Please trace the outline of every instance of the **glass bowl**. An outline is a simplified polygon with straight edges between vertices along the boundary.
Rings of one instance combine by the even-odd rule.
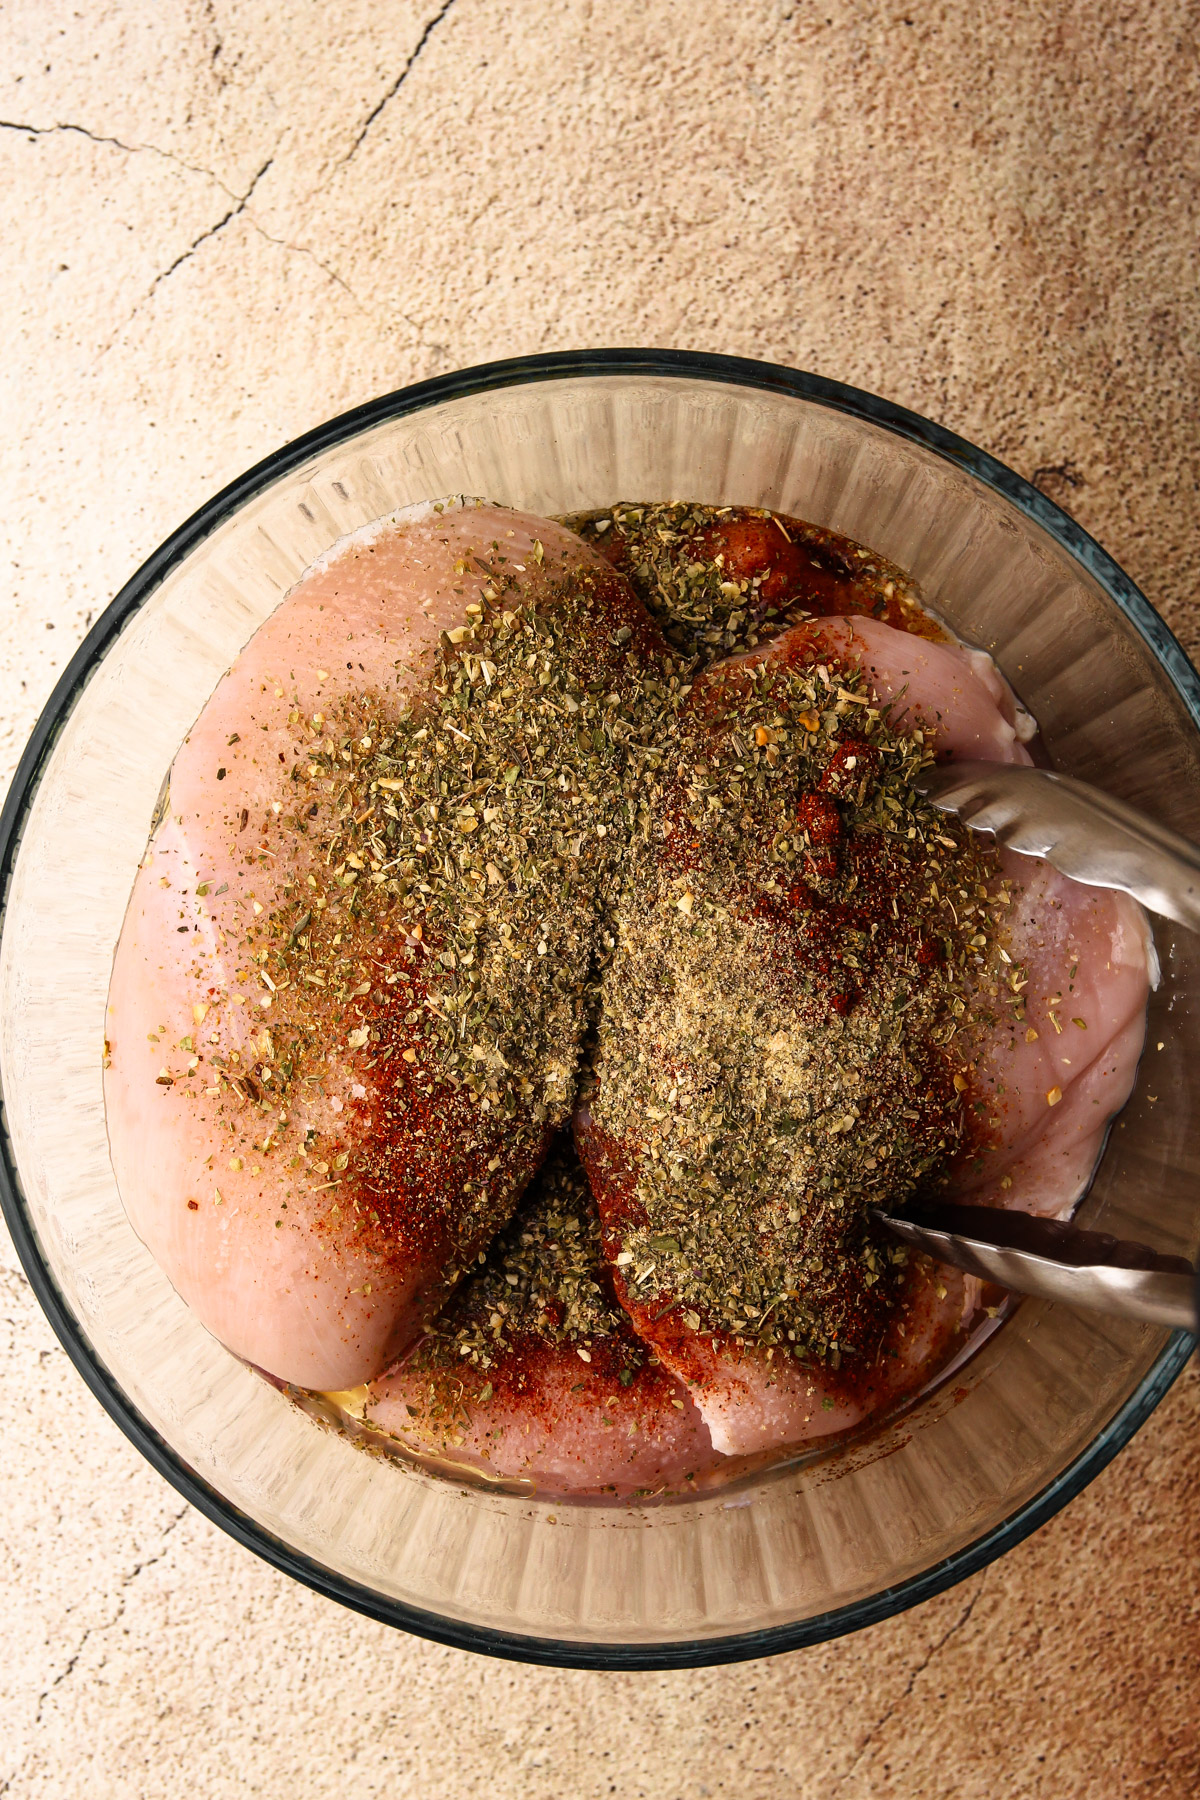
[[[180,1301],[126,1221],[108,1160],[101,1086],[104,1011],[112,954],[161,783],[176,749],[223,670],[307,564],[339,535],[404,503],[463,490],[550,515],[639,498],[751,503],[801,515],[864,542],[915,573],[931,605],[963,636],[990,649],[1038,720],[1053,761],[1200,838],[1200,679],[1153,610],[1111,560],[1051,503],[995,461],[923,419],[845,386],[768,365],[688,353],[620,351],[547,356],[464,371],[376,400],[279,451],[211,501],[160,548],[105,612],[70,665],[35,731],[3,812],[0,1001],[4,1211],[28,1275],[63,1344],[100,1402],[159,1471],[214,1522],[287,1574],[376,1618],[464,1648],[563,1665],[642,1668],[717,1662],[801,1646],[886,1617],[982,1567],[1048,1518],[1104,1466],[1164,1395],[1192,1347],[1188,1337],[1026,1300],[969,1360],[897,1418],[836,1446],[699,1497],[653,1503],[578,1503],[474,1486],[370,1456],[314,1422],[217,1344]],[[1194,1189],[1200,1162],[1200,942],[1157,924],[1163,982],[1152,1000],[1148,1055],[1083,1209],[1087,1222],[1191,1256],[1200,1232]]]

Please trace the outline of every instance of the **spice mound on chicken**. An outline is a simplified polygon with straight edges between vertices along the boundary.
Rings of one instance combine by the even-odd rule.
[[[902,570],[832,532],[761,509],[631,503],[557,522],[460,496],[395,513],[338,542],[286,596],[217,687],[176,758],[117,949],[109,1005],[106,1099],[113,1163],[129,1218],[189,1306],[229,1349],[363,1441],[551,1492],[622,1496],[683,1491],[894,1410],[965,1348],[982,1312],[979,1284],[888,1242],[871,1217],[940,1196],[1065,1216],[1083,1192],[1140,1057],[1153,951],[1142,913],[1122,894],[1077,886],[1040,861],[996,850],[918,797],[913,778],[935,758],[1030,761],[1035,729],[990,658],[947,638]]]

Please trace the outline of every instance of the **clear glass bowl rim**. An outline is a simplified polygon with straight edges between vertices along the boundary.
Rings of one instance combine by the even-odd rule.
[[[1090,535],[1017,473],[952,432],[899,405],[826,377],[750,359],[683,350],[623,348],[556,352],[483,364],[395,390],[338,416],[271,453],[202,506],[153,553],[102,613],[67,666],[36,724],[0,812],[0,924],[23,827],[49,752],[82,687],[126,622],[177,564],[245,502],[313,456],[383,422],[467,396],[545,381],[630,376],[706,381],[784,394],[863,420],[926,448],[1003,496],[1087,571],[1144,640],[1200,730],[1200,676],[1178,641],[1134,583]],[[130,1402],[93,1350],[55,1283],[26,1210],[6,1128],[0,1130],[0,1207],[33,1291],[65,1351],[93,1395],[151,1465],[205,1517],[269,1564],[326,1597],[386,1624],[453,1647],[546,1666],[640,1670],[714,1665],[802,1648],[880,1622],[945,1590],[990,1563],[1039,1528],[1093,1480],[1149,1417],[1183,1369],[1195,1345],[1183,1331],[1173,1334],[1147,1376],[1102,1432],[1051,1482],[1001,1524],[917,1576],[859,1601],[801,1621],[723,1638],[649,1645],[596,1645],[520,1634],[467,1624],[381,1596],[298,1553],[245,1515],[192,1469]]]

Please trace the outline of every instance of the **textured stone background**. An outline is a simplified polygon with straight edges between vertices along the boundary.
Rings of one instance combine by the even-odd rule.
[[[227,0],[8,0],[0,6],[0,257],[4,579],[0,633],[0,759],[7,771],[83,628],[162,537],[217,487],[287,438],[373,394],[456,365],[556,346],[615,344],[692,346],[773,358],[861,384],[942,420],[1040,482],[1113,551],[1194,650],[1197,646],[1199,8],[1185,0],[896,1],[702,0]],[[642,1677],[545,1672],[475,1659],[387,1632],[291,1587],[181,1505],[87,1398],[35,1306],[4,1243],[0,1396],[0,1796],[45,1798],[420,1795],[422,1800],[761,1797],[1192,1797],[1200,1786],[1197,1657],[1200,1652],[1200,1378],[1191,1370],[1132,1447],[1058,1520],[987,1573],[898,1620],[829,1647],[733,1669]]]

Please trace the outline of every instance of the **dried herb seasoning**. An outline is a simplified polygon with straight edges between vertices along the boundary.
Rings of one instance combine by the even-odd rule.
[[[308,716],[293,706],[285,793],[246,834],[246,863],[279,867],[269,910],[254,902],[242,915],[237,1001],[269,996],[270,1020],[254,1031],[249,1056],[216,1069],[235,1155],[282,1156],[308,1204],[319,1194],[329,1230],[352,1229],[365,1248],[393,1258],[440,1256],[450,1286],[502,1223],[573,1103],[580,1041],[593,1009],[611,887],[624,855],[641,745],[677,703],[681,682],[657,635],[621,580],[602,566],[563,569],[536,605],[521,602],[496,545],[488,562],[462,568],[467,623],[444,636],[404,702],[351,691]],[[299,1129],[288,1110],[299,1092],[324,1091],[333,1063],[353,1077],[333,1129]]]
[[[626,1317],[614,1301],[605,1276],[598,1219],[585,1174],[568,1136],[558,1140],[511,1223],[498,1234],[478,1269],[470,1272],[406,1367],[411,1373],[430,1376],[430,1397],[438,1393],[437,1371],[455,1375],[454,1397],[480,1400],[488,1383],[471,1377],[491,1373],[512,1351],[535,1344],[569,1344],[616,1365],[626,1386],[646,1359],[646,1351],[631,1334]]]
[[[838,1364],[876,1336],[905,1258],[869,1224],[871,1205],[900,1206],[942,1182],[980,1142],[965,1072],[982,1033],[1024,1019],[1023,974],[1003,953],[1003,919],[1012,897],[990,850],[916,795],[912,780],[931,754],[920,732],[897,732],[865,693],[860,671],[817,663],[798,633],[786,661],[728,666],[698,680],[677,740],[678,757],[654,798],[652,831],[630,848],[591,1070],[588,1132],[609,1160],[605,1243],[630,1296],[680,1310],[689,1328]]]
[[[922,606],[918,589],[904,570],[855,541],[800,519],[755,508],[677,503],[619,503],[611,508],[566,516],[562,521],[599,549],[628,580],[672,646],[699,665],[754,647],[808,617],[867,614],[915,635],[939,638],[944,635]]]
[[[517,604],[498,559],[459,571],[474,597],[404,706],[355,692],[306,717],[295,708],[286,800],[247,836],[247,855],[286,867],[274,905],[245,913],[238,998],[271,997],[246,1058],[217,1069],[234,1154],[285,1157],[299,1193],[322,1196],[327,1219],[397,1253],[441,1245],[446,1288],[474,1269],[462,1306],[434,1326],[428,1355],[485,1363],[497,1329],[477,1313],[497,1283],[531,1297],[522,1329],[579,1334],[581,1295],[600,1294],[597,1222],[583,1193],[570,1266],[528,1210],[485,1252],[585,1083],[596,1128],[637,1165],[618,1226],[607,1226],[604,1249],[623,1282],[659,1292],[691,1325],[838,1363],[890,1301],[901,1254],[882,1245],[865,1220],[872,1200],[895,1204],[937,1182],[975,1140],[962,1073],[981,1028],[1023,1011],[1021,971],[1003,963],[1004,888],[978,840],[922,803],[911,784],[930,747],[870,704],[859,672],[797,649],[788,666],[710,678],[707,666],[822,611],[866,612],[912,628],[923,616],[902,573],[831,533],[749,509],[626,505],[575,522],[633,584],[664,637],[593,575],[564,576],[550,605]],[[305,1084],[321,1090],[333,1045],[360,1070],[336,1129],[299,1131],[288,1106]]]

